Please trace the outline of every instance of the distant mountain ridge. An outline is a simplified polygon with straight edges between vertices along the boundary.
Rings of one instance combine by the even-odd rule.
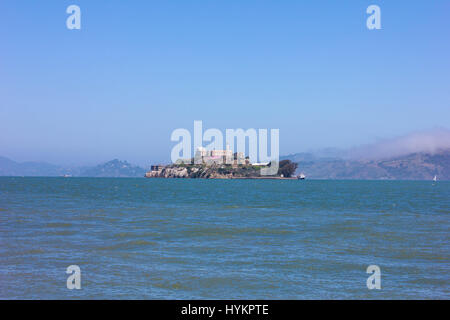
[[[138,166],[132,165],[126,161],[121,161],[117,159],[113,160],[85,170],[80,173],[80,176],[93,177],[144,177],[146,170]]]
[[[131,164],[126,161],[121,161],[117,159],[91,167],[65,167],[42,162],[26,162],[20,163],[4,157],[0,157],[0,176],[62,176],[67,175],[79,177],[143,177],[146,171],[145,169]]]
[[[67,170],[60,166],[55,165],[43,162],[27,162],[19,163],[12,160],[4,157],[0,157],[0,176],[57,176],[65,174]]]
[[[300,153],[282,157],[298,163],[298,171],[305,173],[308,178],[315,179],[339,179],[396,180],[430,180],[436,175],[439,180],[450,180],[450,148],[432,153],[419,152],[406,155],[389,158],[374,160],[343,159],[336,157],[319,157],[311,153]]]

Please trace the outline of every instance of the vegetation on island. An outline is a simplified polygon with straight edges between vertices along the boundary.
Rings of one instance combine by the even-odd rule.
[[[288,160],[284,160],[280,161],[279,166],[278,175],[281,176],[286,177],[290,177],[294,175],[298,167],[298,163],[292,162],[293,161],[286,159]]]
[[[146,177],[180,178],[195,178],[218,179],[249,178],[262,178],[261,173],[263,166],[259,165],[243,164],[237,165],[213,163],[212,165],[188,163],[179,163],[170,165],[155,171],[151,171],[146,174]],[[280,161],[278,173],[271,177],[288,178],[293,176],[297,168],[297,164],[292,162],[289,160]]]

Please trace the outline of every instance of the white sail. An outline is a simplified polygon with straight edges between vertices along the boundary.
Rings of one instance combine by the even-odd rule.
[[[437,179],[437,176],[435,175],[433,179],[433,181],[435,181],[436,183]]]

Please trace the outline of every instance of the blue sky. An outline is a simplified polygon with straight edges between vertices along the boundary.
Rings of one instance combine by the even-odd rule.
[[[112,1],[31,1],[3,0],[0,4],[0,154],[19,161],[30,160],[67,164],[91,164],[118,158],[141,164],[170,160],[170,133],[177,128],[193,129],[193,120],[202,120],[204,128],[280,128],[280,153],[285,154],[326,147],[344,148],[437,127],[450,128],[450,1],[425,1],[241,1]],[[82,30],[67,30],[66,25],[66,8],[72,4],[80,5],[82,15]],[[366,9],[372,3],[381,7],[382,31],[366,29]]]

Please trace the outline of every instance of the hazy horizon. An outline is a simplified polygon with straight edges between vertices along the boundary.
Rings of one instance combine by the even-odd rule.
[[[450,149],[450,130],[443,128],[437,128],[435,129],[412,133],[387,139],[380,139],[375,142],[347,148],[336,148],[331,146],[324,148],[320,148],[304,150],[299,150],[296,152],[287,154],[281,153],[280,156],[285,157],[299,153],[310,153],[319,156],[334,156],[346,159],[353,159],[357,160],[368,159],[379,159],[388,158],[415,153],[428,153],[432,154],[439,151]],[[138,165],[142,167],[147,167],[152,164],[161,163],[169,163],[170,159],[168,156],[166,160],[150,160],[143,163],[134,162],[132,154],[121,157],[114,157],[93,162],[63,163],[54,162],[43,159],[17,159],[1,153],[0,157],[4,157],[19,163],[28,162],[39,162],[52,164],[62,166],[74,167],[93,166],[117,159],[122,161],[126,161],[134,165]]]

